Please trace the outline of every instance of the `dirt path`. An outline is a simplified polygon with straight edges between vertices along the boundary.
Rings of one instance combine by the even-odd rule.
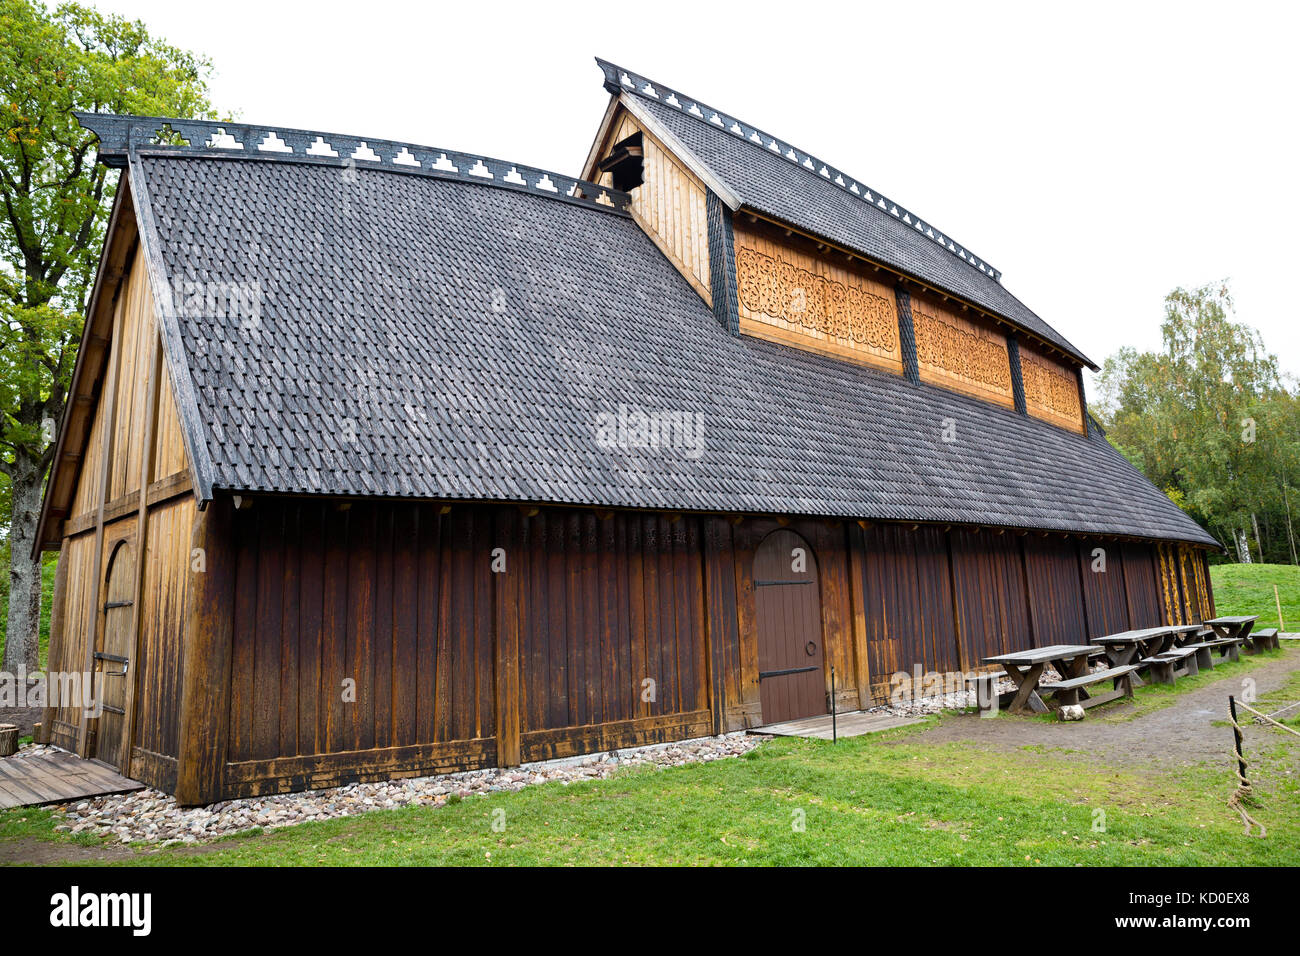
[[[1033,745],[1086,752],[1090,759],[1099,759],[1116,766],[1188,766],[1227,759],[1230,748],[1230,729],[1213,723],[1227,720],[1227,695],[1241,693],[1241,681],[1248,676],[1255,680],[1258,694],[1263,695],[1283,685],[1292,673],[1300,670],[1300,654],[1292,652],[1279,659],[1264,661],[1247,671],[1239,671],[1197,689],[1177,695],[1171,703],[1161,709],[1124,719],[1135,707],[1128,702],[1106,705],[1083,721],[1067,723],[1028,718],[982,718],[973,714],[947,718],[933,729],[908,738],[908,742],[931,743],[970,741],[995,749],[1017,749]]]

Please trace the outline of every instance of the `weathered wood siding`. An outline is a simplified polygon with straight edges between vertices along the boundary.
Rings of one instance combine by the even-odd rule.
[[[236,516],[236,573],[227,777],[231,793],[257,792],[375,774],[383,776],[496,763],[499,714],[512,714],[525,760],[707,733],[711,728],[703,549],[700,520],[627,513],[599,519],[593,512],[548,510],[526,518],[510,508],[454,506],[355,503],[345,509],[328,503],[262,499]],[[499,692],[495,650],[505,633],[497,598],[509,586],[517,596],[510,628],[518,637],[516,689],[509,695]],[[310,758],[339,753],[356,755],[350,766]]]
[[[128,258],[128,268],[113,295],[111,337],[101,389],[91,415],[90,437],[73,489],[71,515],[62,523],[61,584],[55,597],[48,664],[50,671],[85,673],[94,669],[93,651],[102,650],[105,589],[109,558],[117,544],[125,541],[137,569],[131,587],[130,625],[127,725],[121,772],[167,790],[174,786],[183,621],[191,575],[189,540],[195,509],[189,489],[186,452],[165,367],[145,260],[138,253]],[[97,755],[98,720],[86,716],[80,706],[50,708],[46,715],[51,741],[90,756]]]
[[[518,558],[523,576],[520,612],[521,710],[524,760],[574,752],[564,736],[547,731],[588,726],[614,744],[660,726],[683,730],[693,723],[697,731],[708,727],[709,703],[701,532],[698,520],[620,513],[601,520],[593,513],[545,511],[523,522]]]
[[[969,667],[977,667],[981,658],[1026,648],[1033,645],[1020,539],[1016,534],[981,531],[954,530],[950,536],[955,600],[957,611],[957,632],[963,652],[962,657]]]
[[[135,730],[133,759],[148,759],[148,754],[174,758],[178,753],[178,714],[182,665],[182,622],[190,584],[194,571],[190,550],[190,533],[196,510],[192,496],[184,495],[152,509],[147,528],[146,572],[144,581],[136,665]]]
[[[879,525],[856,531],[864,536],[865,558],[863,587],[867,620],[867,655],[877,697],[882,696],[892,674],[911,670],[918,665],[925,671],[952,672],[961,669],[956,638],[952,584],[947,535],[939,528],[921,527],[913,531],[902,525]]]
[[[349,751],[368,751],[456,741],[483,741],[493,736],[491,579],[483,514],[465,509],[443,516],[435,505],[382,506],[359,503],[345,509],[331,504],[263,501],[236,514],[236,573],[228,760],[237,763]],[[257,768],[241,768],[246,777]]]

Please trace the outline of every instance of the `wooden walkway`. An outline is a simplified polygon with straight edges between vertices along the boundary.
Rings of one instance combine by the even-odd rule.
[[[921,718],[909,718],[883,714],[874,714],[858,711],[838,715],[837,726],[838,737],[853,737],[920,722]],[[782,736],[794,736],[830,740],[832,736],[832,717],[828,714],[754,728],[749,733]]]
[[[67,801],[88,797],[144,789],[143,784],[120,775],[106,765],[65,752],[0,759],[0,809]]]

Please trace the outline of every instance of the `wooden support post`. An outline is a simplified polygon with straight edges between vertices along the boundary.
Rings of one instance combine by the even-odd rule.
[[[737,626],[732,525],[723,519],[705,517],[702,521],[702,540],[704,615],[706,626],[706,658],[713,733],[720,734],[733,729],[727,718],[728,698],[726,693],[729,662],[738,660],[739,631]]]
[[[495,723],[498,767],[516,766],[521,763],[521,733],[519,651],[519,609],[524,555],[520,546],[519,516],[513,509],[504,508],[498,510],[496,542],[505,552],[505,570],[494,572],[495,594]]]
[[[185,621],[176,799],[182,806],[210,803],[222,798],[228,731],[233,641],[233,607],[236,572],[236,550],[233,503],[227,498],[217,498],[195,517],[191,548],[201,550],[202,570],[196,570],[195,550],[191,551],[191,577]]]
[[[84,673],[89,675],[94,693],[102,700],[103,691],[94,682],[95,662],[94,658],[103,610],[103,563],[105,508],[116,444],[116,410],[119,373],[122,361],[122,329],[125,319],[120,313],[125,301],[123,283],[118,283],[111,308],[112,322],[112,337],[108,359],[109,371],[101,401],[106,400],[104,440],[97,491],[95,545],[92,566],[92,576],[87,588],[94,598],[88,613]],[[78,752],[81,757],[92,756],[89,708],[83,708],[79,723]],[[134,255],[128,256],[128,273],[130,260]]]
[[[160,335],[156,327],[145,321],[151,330],[147,361],[149,369],[146,382],[144,426],[142,436],[136,539],[136,559],[132,592],[131,628],[129,642],[132,649],[125,692],[125,719],[123,723],[123,738],[120,749],[122,763],[119,769],[126,776],[131,776],[132,750],[138,724],[135,706],[140,679],[141,641],[141,619],[148,562],[148,489],[153,476],[154,458],[154,436],[162,362]]]
[[[858,524],[846,523],[850,598],[851,632],[853,647],[854,679],[857,686],[859,707],[864,710],[871,706],[872,701],[868,653],[868,634],[865,589],[865,529]]]
[[[1237,757],[1240,786],[1247,788],[1250,786],[1247,776],[1247,767],[1242,750],[1243,738],[1239,727],[1235,696],[1230,695],[1229,700],[1230,715],[1232,720],[1234,739],[1234,752]]]

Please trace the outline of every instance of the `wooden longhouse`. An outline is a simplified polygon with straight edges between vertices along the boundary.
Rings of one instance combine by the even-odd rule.
[[[600,61],[610,100],[580,179],[460,152],[295,130],[138,117],[85,116],[104,162],[123,171],[41,518],[40,547],[60,550],[49,654],[52,671],[93,671],[107,707],[97,719],[74,707],[50,708],[46,736],[191,803],[377,778],[500,765],[740,729],[828,710],[832,667],[842,711],[884,699],[896,672],[973,670],[987,654],[1213,614],[1204,551],[1218,545],[1112,449],[1085,408],[1081,369],[1093,363],[1004,288],[999,271],[931,223],[790,143],[641,76]]]

